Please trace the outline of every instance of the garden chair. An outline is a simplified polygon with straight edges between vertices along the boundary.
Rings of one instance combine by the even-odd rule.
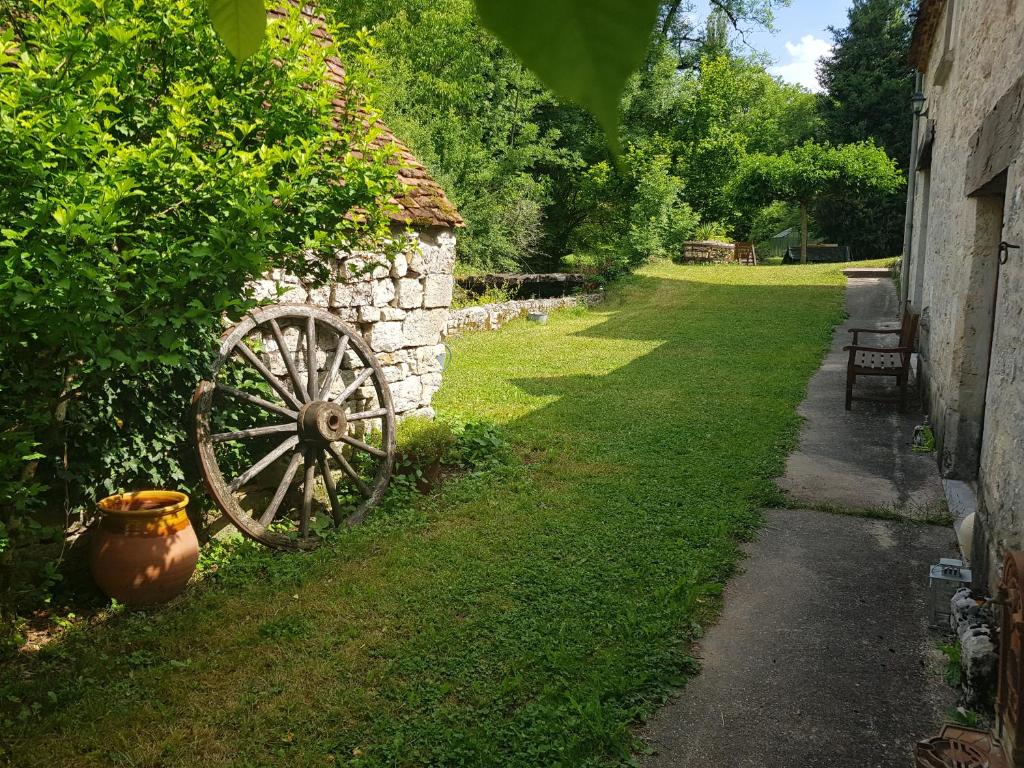
[[[738,263],[750,266],[757,266],[757,261],[756,250],[754,244],[750,242],[735,242],[735,259]]]
[[[912,312],[908,303],[905,309],[900,327],[891,329],[850,328],[854,343],[843,348],[849,352],[847,372],[845,409],[850,411],[853,400],[871,400],[887,402],[899,402],[901,411],[906,410],[907,392],[911,368],[911,358],[920,316]],[[895,377],[900,395],[896,398],[872,396],[854,396],[853,389],[857,376],[884,377]],[[861,345],[860,335],[898,335],[898,345],[885,347]]]

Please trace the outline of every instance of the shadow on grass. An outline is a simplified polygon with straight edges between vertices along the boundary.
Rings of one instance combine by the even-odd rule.
[[[502,421],[530,461],[460,478],[412,508],[400,505],[310,556],[277,556],[251,548],[213,583],[194,590],[186,602],[57,641],[34,659],[5,669],[8,723],[9,751],[27,765],[193,765],[200,754],[204,765],[603,765],[628,760],[633,743],[629,726],[694,668],[686,644],[715,612],[718,592],[738,560],[738,541],[750,535],[796,433],[796,405],[839,317],[840,289],[809,285],[716,284],[710,271],[707,282],[640,275],[593,313],[556,313],[548,326],[516,324],[499,334],[462,339],[440,401],[447,412]]]

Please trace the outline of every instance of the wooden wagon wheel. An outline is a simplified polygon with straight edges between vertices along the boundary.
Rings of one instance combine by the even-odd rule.
[[[244,534],[269,546],[286,549],[310,549],[319,542],[319,534],[327,525],[357,524],[381,499],[390,480],[395,450],[395,417],[390,392],[381,365],[357,332],[323,309],[305,305],[278,305],[255,310],[225,334],[209,380],[201,382],[194,397],[196,438],[201,469],[208,489],[218,506]]]

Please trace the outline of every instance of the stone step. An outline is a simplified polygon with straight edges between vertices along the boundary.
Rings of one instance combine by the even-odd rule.
[[[848,278],[852,278],[856,279],[863,278],[880,278],[891,277],[892,273],[890,269],[885,267],[851,267],[842,270],[844,275]]]

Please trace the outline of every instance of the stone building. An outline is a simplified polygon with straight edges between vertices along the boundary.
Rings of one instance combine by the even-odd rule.
[[[384,125],[378,122],[374,146],[391,145],[396,149],[397,172],[405,191],[396,201],[399,210],[393,217],[393,237],[408,242],[404,252],[392,260],[377,254],[340,254],[331,268],[332,280],[327,286],[307,286],[291,275],[275,270],[254,285],[258,297],[284,303],[306,303],[322,306],[359,329],[385,368],[397,415],[417,414],[432,416],[431,399],[440,386],[444,348],[443,343],[454,284],[453,272],[456,253],[456,230],[464,223],[442,188],[430,176],[424,167]],[[328,40],[330,35],[322,19],[310,6],[301,9],[317,36]],[[340,61],[329,59],[328,78],[343,92],[344,71]],[[283,16],[283,11],[271,10],[268,17]]]
[[[992,585],[1004,551],[1024,548],[1024,248],[1024,192],[1024,3],[1019,0],[921,0],[912,43],[911,62],[921,74],[922,103],[919,97],[915,185],[908,208],[912,213],[903,286],[913,307],[922,314],[919,348],[920,373],[936,432],[941,475],[962,483],[977,503],[973,551],[976,579]]]

